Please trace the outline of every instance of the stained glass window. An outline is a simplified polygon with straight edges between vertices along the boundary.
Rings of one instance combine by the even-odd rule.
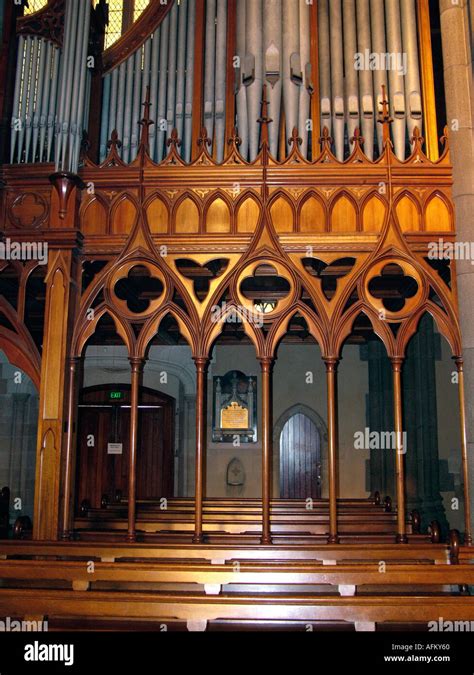
[[[130,21],[135,22],[150,3],[150,0],[108,0],[109,12],[109,22],[106,29],[104,48],[106,49],[116,42],[129,27]],[[94,0],[94,5],[98,4],[99,0]]]
[[[47,0],[28,0],[28,6],[25,6],[24,11],[24,15],[32,14],[33,13],[38,11],[44,7],[47,3]]]

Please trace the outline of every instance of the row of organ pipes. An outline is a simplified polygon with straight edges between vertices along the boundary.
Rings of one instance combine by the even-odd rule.
[[[236,52],[234,58],[235,121],[241,140],[240,151],[244,158],[252,162],[259,152],[262,88],[267,83],[270,152],[278,159],[285,158],[293,128],[297,128],[302,142],[300,149],[305,158],[312,159],[312,128],[327,128],[333,140],[335,154],[341,162],[349,155],[355,128],[360,128],[365,141],[364,150],[370,160],[382,152],[382,129],[376,123],[384,84],[389,93],[394,151],[400,160],[406,159],[415,126],[422,132],[422,103],[418,46],[416,0],[317,0],[318,47],[311,48],[312,2],[305,0],[236,0]],[[153,125],[150,130],[150,155],[157,163],[166,156],[169,133],[175,127],[182,142],[179,152],[188,163],[192,156],[194,62],[196,31],[196,0],[176,1],[158,28],[132,55],[104,75],[101,120],[100,159],[106,158],[108,140],[115,128],[122,145],[120,150],[123,161],[131,162],[137,155],[142,102],[149,86]],[[20,36],[11,132],[11,162],[55,161],[57,169],[77,171],[83,130],[87,127],[91,76],[86,64],[91,3],[78,0],[67,1],[63,48],[36,36]],[[226,149],[226,116],[228,20],[228,0],[205,0],[203,96],[203,119],[216,161],[224,161]],[[311,118],[311,96],[319,96],[319,126]],[[362,59],[356,66],[356,54]]]

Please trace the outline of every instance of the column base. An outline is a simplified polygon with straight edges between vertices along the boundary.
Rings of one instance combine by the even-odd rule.
[[[262,536],[261,539],[261,545],[272,545],[273,543],[271,536],[267,535],[269,536]]]
[[[204,535],[202,534],[195,535],[197,534],[195,534],[192,539],[192,543],[195,544],[203,544],[204,542]]]
[[[397,534],[396,539],[396,543],[399,544],[407,544],[408,542],[408,538],[406,534],[400,535],[402,534]]]
[[[64,530],[66,531],[63,531],[60,538],[64,541],[68,541],[72,539],[72,532],[68,530]]]
[[[327,543],[330,544],[339,544],[340,540],[339,541],[339,536],[336,534],[330,534],[328,537]]]
[[[137,542],[136,541],[136,533],[128,533],[127,536],[127,541],[131,543]]]

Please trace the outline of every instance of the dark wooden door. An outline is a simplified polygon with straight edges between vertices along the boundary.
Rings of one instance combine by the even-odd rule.
[[[130,385],[108,385],[84,389],[81,394],[78,420],[76,506],[80,505],[83,500],[88,500],[93,508],[100,508],[102,496],[106,494],[111,502],[118,491],[127,499],[128,491],[130,413]],[[141,387],[138,426],[137,469],[137,499],[157,499],[173,496],[174,480],[174,399],[158,392]],[[122,443],[122,454],[109,454],[109,443]],[[119,391],[123,397],[119,400],[111,398],[111,392]]]
[[[321,442],[319,432],[313,421],[303,413],[296,413],[287,420],[281,432],[279,441],[280,447],[280,498],[293,499],[319,498],[321,494],[321,447]]]

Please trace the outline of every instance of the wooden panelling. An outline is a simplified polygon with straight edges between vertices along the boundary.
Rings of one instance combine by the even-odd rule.
[[[428,203],[426,209],[424,222],[426,231],[434,231],[451,232],[453,229],[451,215],[445,202],[436,194]]]
[[[112,211],[111,218],[111,225],[110,229],[112,234],[129,234],[131,231],[136,220],[137,214],[137,207],[128,195],[120,198]]]
[[[81,220],[81,229],[84,234],[106,234],[107,228],[107,213],[106,209],[99,199],[94,197],[89,202],[84,209]]]
[[[294,216],[293,209],[286,197],[279,197],[272,205],[270,210],[272,219],[276,232],[281,233],[290,233],[294,231]]]
[[[401,228],[403,232],[410,232],[419,231],[421,222],[419,210],[412,198],[406,195],[397,203],[396,210],[397,217]]]
[[[199,232],[199,226],[200,222],[199,211],[194,201],[190,198],[186,198],[180,203],[176,212],[175,221],[175,232],[178,234],[191,234]]]
[[[251,197],[247,197],[239,206],[237,217],[237,233],[252,233],[255,231],[260,215],[260,208],[255,199]]]
[[[357,228],[357,214],[354,205],[350,199],[345,194],[339,197],[333,207],[331,217],[331,232],[355,232]]]
[[[300,211],[299,226],[300,233],[313,233],[324,232],[326,228],[326,216],[324,208],[321,202],[316,197],[311,197],[303,203]]]
[[[362,224],[363,222],[363,231],[368,232],[381,232],[387,212],[387,208],[380,198],[375,195],[374,194],[366,203],[363,209]]]
[[[147,219],[150,230],[153,234],[161,234],[169,232],[169,213],[168,208],[164,201],[157,196],[149,204],[146,210]]]
[[[205,231],[208,233],[229,233],[231,230],[231,217],[228,205],[222,198],[217,198],[212,202],[207,211],[205,219]]]

